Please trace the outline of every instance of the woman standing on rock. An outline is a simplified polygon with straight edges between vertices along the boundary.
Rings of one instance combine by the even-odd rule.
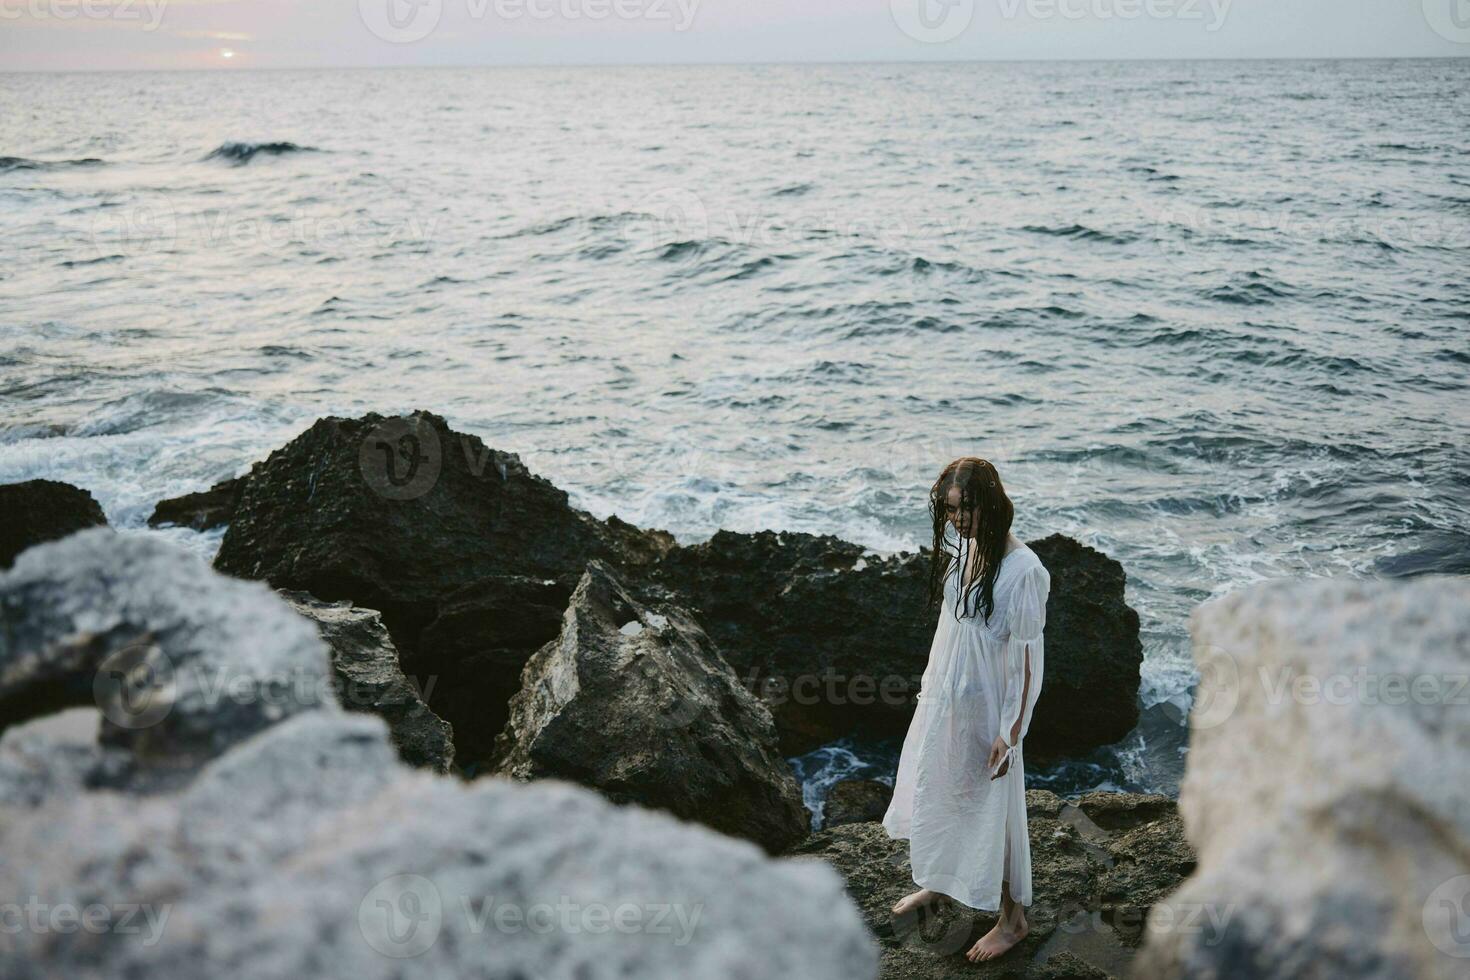
[[[909,839],[914,882],[921,888],[894,906],[895,915],[906,915],[946,895],[976,910],[999,911],[999,921],[965,954],[973,963],[998,957],[1022,940],[1029,930],[1023,907],[1032,903],[1030,851],[1027,832],[1022,745],[1041,686],[1044,660],[1043,630],[1051,577],[1034,552],[1010,532],[1014,510],[992,463],[967,456],[947,465],[931,489],[929,505],[934,529],[929,601],[941,609],[914,715],[902,749],[893,797],[882,823],[891,838]]]

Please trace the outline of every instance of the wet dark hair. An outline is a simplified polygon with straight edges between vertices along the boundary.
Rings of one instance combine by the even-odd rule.
[[[949,548],[945,533],[948,523],[948,496],[951,486],[960,488],[960,514],[970,514],[976,521],[975,545],[983,560],[983,572],[956,601],[955,616],[973,616],[977,605],[987,623],[994,609],[994,587],[1009,535],[1014,513],[1013,504],[1006,494],[997,470],[989,461],[975,457],[962,457],[948,464],[930,489],[929,502],[933,533],[927,608],[932,609],[944,602],[944,584],[952,568],[957,567],[959,552]],[[959,582],[963,582],[964,570],[958,570]]]

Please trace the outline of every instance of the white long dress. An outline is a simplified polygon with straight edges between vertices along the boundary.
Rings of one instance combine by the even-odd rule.
[[[945,595],[915,711],[902,748],[892,801],[882,822],[890,838],[909,839],[914,882],[978,910],[999,910],[1003,880],[1016,902],[1032,904],[1031,866],[1026,813],[1022,745],[1041,686],[1044,663],[1043,630],[1051,577],[1034,552],[1023,543],[1003,557],[994,587],[994,610],[988,624],[982,619],[979,594],[973,595],[974,615],[956,619],[955,602],[970,542],[949,531],[950,551],[958,554],[945,581]],[[1008,774],[992,781],[987,768],[988,751],[998,734],[1007,740],[1019,717],[1019,737],[1009,751]],[[1030,681],[1023,704],[1024,670],[1029,659]]]

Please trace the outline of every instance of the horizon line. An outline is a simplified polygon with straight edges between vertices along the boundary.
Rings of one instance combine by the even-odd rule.
[[[241,66],[117,68],[22,68],[0,69],[0,75],[72,74],[231,73],[285,71],[344,71],[407,70],[645,68],[852,66],[879,65],[1061,64],[1285,62],[1410,61],[1470,61],[1470,50],[1463,54],[1433,55],[1317,55],[1200,57],[1136,57],[901,59],[703,61],[513,62],[424,64],[380,64]]]

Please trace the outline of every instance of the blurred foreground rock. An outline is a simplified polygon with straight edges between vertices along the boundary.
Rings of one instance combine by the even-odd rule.
[[[1200,869],[1156,914],[1138,976],[1209,978],[1463,978],[1470,967],[1470,706],[1470,579],[1430,575],[1410,582],[1318,579],[1256,586],[1199,606],[1191,618],[1195,657],[1203,679],[1191,717],[1191,747],[1179,804],[1191,840],[1200,853]],[[1197,919],[1200,909],[1225,922],[1215,933],[1176,926]]]
[[[20,483],[0,485],[0,548],[0,569],[9,568],[21,552],[40,543],[59,539],[86,528],[106,525],[106,519],[100,506],[89,492],[66,483],[48,480],[32,480]]]
[[[559,637],[545,645],[526,665],[521,690],[510,702],[510,722],[498,743],[497,770],[519,779],[561,777],[595,788],[614,801],[642,803],[758,843],[775,854],[805,837],[811,820],[790,767],[778,751],[774,725],[765,706],[741,684],[688,612],[676,606],[645,607],[634,600],[608,565],[594,559],[572,596]]]
[[[263,585],[220,579],[186,554],[149,539],[89,531],[30,552],[0,578],[0,696],[11,697],[60,680],[97,693],[103,739],[59,735],[42,719],[6,730],[0,748],[0,893],[28,908],[21,927],[0,932],[6,978],[269,978],[329,975],[365,980],[408,976],[643,978],[795,977],[842,980],[875,976],[875,950],[836,873],[809,863],[769,860],[754,846],[643,808],[616,806],[558,779],[525,786],[499,778],[467,784],[407,767],[396,759],[384,721],[312,696],[328,687],[329,654],[315,628]]]

